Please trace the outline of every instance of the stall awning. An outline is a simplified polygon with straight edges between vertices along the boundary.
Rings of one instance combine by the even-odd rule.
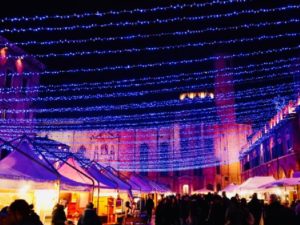
[[[149,179],[149,184],[151,185],[154,192],[164,193],[169,192],[171,191],[166,187],[163,185],[150,180]]]
[[[24,140],[19,142],[14,142],[15,145],[11,146],[16,149],[12,152],[5,158],[2,160],[7,168],[1,168],[0,174],[2,174],[4,178],[23,180],[33,180],[37,182],[56,181],[60,181],[60,188],[63,190],[78,190],[82,191],[86,190],[90,188],[85,184],[71,180],[65,176],[61,175],[56,171],[54,167],[51,167],[49,163],[45,161],[41,155],[38,156],[33,150],[34,146],[33,147],[31,143]],[[46,185],[34,185],[37,187],[43,187]],[[14,166],[10,166],[13,162]]]
[[[74,181],[82,183],[89,185],[97,185],[97,181],[80,166],[80,165],[74,158],[70,157],[70,158],[65,161],[67,162],[63,162],[58,168],[56,168],[59,173]]]
[[[269,188],[282,187],[293,186],[300,185],[300,177],[296,177],[292,178],[284,178],[270,182],[259,187],[262,188]]]
[[[121,190],[127,190],[125,191],[131,190],[131,186],[125,181],[123,180],[113,173],[113,171],[110,171],[110,168],[105,168],[98,164],[97,168],[101,171],[101,173],[107,177],[112,180],[118,185],[118,189]]]
[[[136,184],[140,187],[140,191],[145,193],[149,193],[153,191],[154,191],[154,190],[150,184],[149,183],[147,179],[136,174],[132,174],[129,179],[129,181],[130,181]]]
[[[88,173],[98,181],[99,181],[101,185],[100,187],[111,189],[117,189],[118,187],[117,183],[105,176],[101,171],[97,169],[95,165],[93,165],[86,169]]]
[[[223,191],[226,192],[230,193],[235,192],[237,192],[239,190],[240,186],[232,183],[228,185],[228,186],[221,190],[222,193]]]
[[[58,180],[58,178],[54,171],[49,168],[47,164],[43,161],[34,155],[30,148],[27,147],[25,143],[18,148],[18,150],[14,149],[10,154],[0,161],[0,177],[4,178],[13,179],[25,179],[37,181],[41,182]]]
[[[243,183],[239,186],[239,190],[255,190],[260,188],[261,186],[271,182],[275,181],[274,177],[272,176],[255,176],[248,179]]]

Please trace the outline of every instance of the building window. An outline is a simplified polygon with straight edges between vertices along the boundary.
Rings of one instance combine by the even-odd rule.
[[[181,149],[181,158],[183,159],[187,157],[188,153],[188,141],[186,140],[182,140],[180,141]]]
[[[219,175],[221,174],[220,167],[220,165],[217,165],[216,168],[216,174]]]
[[[259,163],[263,163],[264,161],[264,148],[263,144],[260,144],[259,159]]]
[[[202,168],[196,168],[198,169],[194,169],[194,175],[197,176],[203,176],[203,172]]]
[[[248,161],[246,161],[243,167],[243,170],[246,171],[250,169],[250,162]]]
[[[292,152],[292,143],[289,130],[287,129],[286,128],[286,133],[285,138],[286,142],[287,152]]]
[[[283,156],[284,154],[283,150],[283,146],[281,142],[280,144],[277,144],[277,157]]]
[[[213,152],[214,150],[214,142],[212,137],[207,137],[205,138],[204,139],[204,149],[206,149],[206,151]],[[223,150],[226,151],[226,149]]]
[[[278,157],[277,153],[277,149],[275,145],[273,148],[272,146],[272,159],[274,159]]]
[[[77,153],[79,156],[85,156],[86,152],[86,149],[84,145],[81,145],[78,150]]]
[[[98,160],[99,162],[99,156],[98,151],[95,151],[94,154],[93,160],[97,162]]]
[[[140,150],[140,161],[141,175],[146,176],[148,175],[147,168],[148,170],[148,160],[149,148],[147,144],[143,143],[142,145],[141,143]]]
[[[25,119],[32,119],[30,117],[31,113],[27,111],[25,113]]]
[[[1,118],[3,119],[7,119],[7,109],[2,109]]]
[[[5,81],[5,86],[6,88],[10,88],[12,84],[12,75],[10,75],[9,72],[6,76]]]
[[[164,142],[160,144],[159,149],[159,164],[160,164],[159,166],[165,171],[161,171],[160,174],[162,176],[168,176],[168,165],[169,151],[169,147],[168,143]]]
[[[286,140],[287,146],[287,150],[288,152],[292,152],[292,141],[289,139]]]
[[[217,186],[217,191],[219,192],[222,188],[220,183],[218,183]]]
[[[23,78],[22,83],[22,92],[25,96],[26,95],[27,81],[27,79],[25,78]]]
[[[264,162],[266,162],[270,161],[271,158],[269,144],[267,143],[265,144],[264,145]]]

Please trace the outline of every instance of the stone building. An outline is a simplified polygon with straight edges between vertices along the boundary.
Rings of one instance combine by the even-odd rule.
[[[300,140],[299,136],[300,130],[300,121],[299,112],[300,98],[294,101],[291,101],[270,120],[264,127],[264,128],[254,133],[249,137],[247,145],[243,147],[240,154],[241,166],[242,171],[241,176],[243,181],[250,177],[257,176],[272,176],[277,179],[286,177],[288,178],[293,176],[294,172],[300,170]]]
[[[197,101],[197,104],[205,104],[212,108],[211,112],[204,111],[195,115],[179,115],[177,116],[196,117],[196,123],[181,123],[175,122],[168,126],[154,127],[118,130],[100,130],[41,132],[40,136],[47,136],[52,139],[69,145],[72,152],[79,152],[89,158],[105,165],[113,167],[122,172],[137,172],[152,179],[169,185],[172,190],[179,193],[191,193],[200,189],[219,190],[232,182],[239,183],[240,179],[239,150],[247,141],[246,137],[251,133],[251,125],[236,124],[234,104],[233,83],[229,82],[231,78],[221,73],[215,75],[215,84],[213,90],[201,90],[182,93],[177,101]],[[218,70],[226,66],[224,59],[216,62],[215,66]],[[209,122],[202,118],[207,118],[208,113],[213,119]]]

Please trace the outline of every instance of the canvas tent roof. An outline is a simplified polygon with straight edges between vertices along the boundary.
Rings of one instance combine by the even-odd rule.
[[[123,190],[130,190],[131,188],[131,186],[126,182],[120,178],[116,175],[114,173],[113,168],[106,168],[103,167],[99,168],[104,175],[111,179],[115,182],[117,183],[118,187],[118,189]],[[98,166],[100,166],[99,164]]]
[[[78,182],[90,185],[97,185],[97,180],[87,173],[74,158],[70,157],[70,158],[65,161],[67,162],[62,163],[57,169],[57,171],[61,174],[67,174],[70,179],[75,181]]]
[[[271,182],[275,181],[274,177],[272,176],[254,176],[249,178],[243,183],[239,186],[239,189],[242,190],[252,190],[259,189],[261,186]]]
[[[149,193],[149,192],[153,191],[153,187],[149,184],[149,181],[145,178],[136,174],[132,174],[129,179],[129,181],[131,181],[139,185],[140,187],[140,191],[143,192]]]
[[[53,181],[58,179],[58,178],[54,171],[49,168],[46,164],[37,157],[35,155],[25,143],[19,146],[19,150],[14,149],[10,154],[0,161],[0,175],[2,178],[19,179],[26,179],[38,181]]]
[[[240,186],[232,183],[231,183],[223,189],[220,191],[224,192],[222,191],[229,192],[237,192],[238,191]]]
[[[166,187],[165,186],[150,180],[149,179],[149,183],[152,187],[153,191],[161,193],[170,192],[170,190]]]
[[[101,188],[115,188],[115,184],[103,175],[97,174],[94,170],[94,175],[97,175],[97,180],[92,176],[88,172],[82,168],[78,161],[70,157],[71,154],[63,151],[61,155],[57,155],[57,148],[60,146],[67,146],[59,142],[46,138],[37,138],[33,139],[26,136],[21,137],[13,140],[12,142],[16,145],[20,145],[24,140],[30,142],[36,154],[43,155],[51,163],[55,162],[56,168],[55,168],[61,176],[64,183],[62,183],[64,188],[69,189],[74,189],[74,187],[70,187],[70,185],[74,185],[78,186],[78,184],[87,187],[88,185],[90,189],[93,183],[96,187],[98,184],[98,179]],[[49,146],[55,149],[56,152],[53,152],[53,149],[48,149]],[[35,140],[42,140],[42,142],[38,142]],[[67,174],[68,178],[63,176]],[[43,142],[45,145],[44,147]],[[65,157],[69,156],[68,158]],[[69,184],[69,186],[66,185]]]
[[[291,178],[284,178],[270,182],[259,187],[262,188],[271,188],[278,187],[293,186],[300,185],[300,177],[296,178],[298,177],[295,177]]]
[[[23,142],[18,144],[18,148],[15,146],[10,146],[14,149],[7,157],[0,161],[0,176],[7,181],[6,182],[11,184],[13,182],[15,186],[18,186],[17,183],[21,183],[21,180],[26,180],[26,183],[30,183],[37,188],[46,188],[47,186],[46,182],[52,182],[60,180],[61,182],[61,189],[68,189],[70,188],[74,190],[86,190],[86,186],[81,183],[75,182],[63,176],[61,176],[43,160],[36,156],[36,155],[32,150],[27,142]],[[40,184],[34,183],[30,181],[40,182]],[[17,182],[10,181],[12,180],[16,180]],[[7,184],[6,187],[10,187]]]
[[[98,181],[101,183],[100,187],[103,187],[111,189],[116,189],[118,187],[117,183],[105,176],[102,172],[97,169],[95,165],[93,165],[86,169],[88,173]]]

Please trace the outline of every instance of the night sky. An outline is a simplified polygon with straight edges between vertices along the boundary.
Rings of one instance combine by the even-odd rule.
[[[243,27],[236,30],[227,30],[225,28],[250,24],[269,23],[300,20],[300,8],[267,13],[251,14],[212,19],[183,20],[179,18],[200,17],[215,14],[226,14],[234,11],[267,9],[299,5],[299,1],[264,1],[259,0],[221,5],[203,7],[186,7],[181,9],[139,13],[124,13],[117,15],[92,16],[78,19],[49,19],[42,21],[0,23],[1,35],[13,42],[68,40],[102,38],[102,40],[79,44],[31,45],[17,45],[30,54],[39,54],[44,55],[52,53],[107,51],[130,49],[143,49],[135,52],[118,51],[116,53],[75,56],[37,57],[46,67],[46,71],[95,68],[110,68],[116,66],[127,66],[186,60],[194,60],[221,55],[229,55],[277,49],[274,53],[245,57],[235,57],[227,61],[226,66],[231,68],[244,67],[254,64],[269,63],[269,67],[279,60],[287,60],[293,57],[300,57],[299,48],[295,48],[300,44],[299,31],[299,22],[290,22],[286,24],[247,28]],[[198,115],[196,121],[206,120],[208,115],[212,115],[213,121],[218,122],[213,101],[200,99],[179,101],[179,94],[185,92],[214,91],[214,76],[208,77],[203,73],[214,69],[214,59],[201,62],[156,66],[144,68],[120,69],[108,69],[96,72],[61,73],[57,75],[41,75],[41,85],[51,85],[93,83],[99,82],[98,88],[81,90],[70,89],[52,92],[41,92],[39,97],[53,97],[105,94],[112,96],[117,92],[128,93],[134,91],[154,91],[155,93],[133,96],[94,98],[86,100],[58,101],[39,101],[34,104],[35,108],[90,107],[107,105],[146,104],[138,109],[128,109],[120,108],[106,111],[96,110],[87,112],[70,110],[63,113],[39,113],[37,118],[78,118],[102,117],[112,116],[116,119],[99,119],[87,125],[101,128],[118,126],[123,127],[144,126],[144,123],[164,125],[186,118],[185,122],[195,122],[193,115]],[[257,129],[275,113],[275,104],[271,101],[278,95],[286,101],[295,97],[293,77],[300,75],[296,72],[299,59],[292,61],[291,66],[269,71],[254,70],[250,68],[237,71],[245,71],[240,75],[233,75],[233,79],[241,81],[235,83],[237,121],[243,123],[252,123]],[[145,9],[181,4],[182,1],[114,1],[80,1],[27,1],[20,3],[11,3],[1,14],[0,19],[25,16],[62,15],[129,10],[140,8]],[[121,86],[117,87],[99,88],[105,81],[148,78],[156,77],[169,82],[142,87],[133,84],[141,84],[146,81],[135,81],[128,87]],[[88,26],[92,24],[99,26],[87,29],[30,32],[3,32],[3,29],[22,28]],[[134,125],[127,125],[126,120],[118,121],[119,117],[143,114],[152,112],[152,116],[134,119]],[[221,31],[210,31],[184,35],[158,35],[162,33],[168,33],[205,30],[218,27]],[[112,26],[108,24],[122,23],[142,21],[155,21],[150,25]],[[138,35],[142,36],[150,34],[154,36],[145,38],[139,37],[128,40],[103,40],[103,38]],[[174,80],[165,77],[176,74],[191,74],[185,78]],[[170,105],[158,107],[148,107],[155,102],[171,101]],[[223,43],[229,40],[241,40],[242,38],[255,39],[241,43]],[[175,22],[162,23],[154,22],[173,18],[178,18]],[[164,48],[156,51],[144,50],[151,47]],[[183,1],[187,4],[200,3],[205,1]],[[165,50],[164,46],[181,46],[185,46]],[[283,52],[278,51],[283,47],[294,48]],[[165,113],[166,117],[161,118],[155,113]],[[212,43],[202,46],[198,43]],[[275,64],[283,66],[289,63]],[[159,91],[167,88],[170,91]],[[274,37],[265,39],[263,36]]]

